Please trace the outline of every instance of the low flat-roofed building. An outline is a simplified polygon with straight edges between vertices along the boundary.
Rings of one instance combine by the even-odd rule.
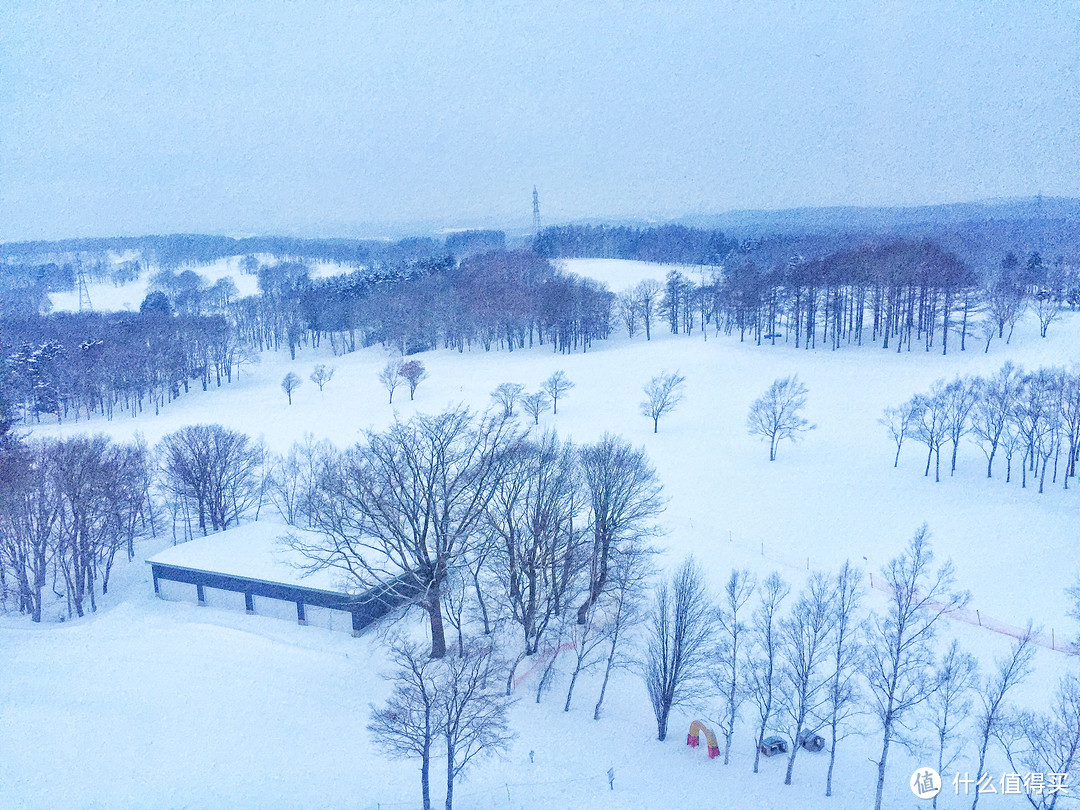
[[[249,613],[259,612],[277,616],[294,613],[298,623],[307,624],[317,617],[317,623],[336,627],[348,622],[354,635],[395,607],[411,601],[418,591],[416,584],[406,577],[399,577],[365,591],[343,571],[332,568],[311,569],[312,561],[290,546],[288,538],[291,534],[311,542],[318,534],[272,521],[256,521],[167,548],[147,560],[152,569],[155,594],[162,598],[182,599],[192,594],[201,605],[242,608]]]

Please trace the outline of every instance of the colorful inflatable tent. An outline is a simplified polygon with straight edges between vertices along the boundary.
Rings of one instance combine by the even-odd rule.
[[[701,722],[696,720],[691,723],[687,737],[687,745],[691,747],[698,747],[700,734],[704,733],[708,746],[708,754],[710,759],[718,756],[720,752],[718,746],[717,740],[712,731]]]

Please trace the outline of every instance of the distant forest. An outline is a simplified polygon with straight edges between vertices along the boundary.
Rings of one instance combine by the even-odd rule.
[[[567,258],[605,258],[643,261],[670,264],[698,264],[719,265],[740,245],[717,230],[706,230],[677,225],[666,225],[642,229],[623,226],[585,225],[566,225],[546,228],[533,240],[533,250],[539,255],[550,259]]]
[[[584,351],[615,332],[648,340],[661,323],[673,334],[728,334],[762,345],[784,343],[807,349],[870,344],[895,351],[988,349],[994,338],[1007,341],[1022,314],[1034,311],[1044,337],[1063,307],[1080,307],[1080,269],[1067,226],[1044,223],[1030,226],[1014,223],[973,225],[970,234],[958,223],[940,239],[854,235],[765,237],[740,243],[719,231],[671,225],[649,228],[578,225],[550,227],[536,236],[530,249],[508,250],[501,231],[463,231],[442,239],[420,238],[390,242],[189,236],[0,245],[0,399],[5,417],[33,422],[156,411],[188,390],[227,384],[264,350],[299,352],[326,343],[335,355],[379,343],[403,356],[437,348],[513,350],[540,345],[556,352]],[[122,283],[147,275],[150,289],[138,313],[48,313],[48,293],[71,288],[77,271],[91,279]],[[636,259],[672,265],[664,282],[651,280],[617,291],[565,271],[557,260],[572,257]],[[257,276],[259,294],[242,298],[229,277],[210,283],[197,270],[223,257],[243,257],[238,270]],[[323,279],[313,273],[315,261],[338,263],[346,272]],[[1049,244],[1056,252],[1042,255],[1032,244]]]

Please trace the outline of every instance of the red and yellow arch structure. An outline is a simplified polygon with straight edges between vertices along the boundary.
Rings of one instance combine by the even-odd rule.
[[[712,731],[700,721],[695,720],[691,723],[687,737],[687,745],[691,747],[698,747],[701,733],[705,736],[708,748],[708,754],[710,759],[717,757],[720,753],[716,737]]]

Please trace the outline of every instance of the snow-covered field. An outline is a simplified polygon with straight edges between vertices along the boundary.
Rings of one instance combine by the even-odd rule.
[[[620,292],[647,279],[653,279],[662,282],[670,271],[675,270],[692,279],[697,280],[703,268],[695,266],[657,264],[649,262],[612,259],[567,259],[560,262],[567,271],[583,277],[592,278],[605,284],[614,292]]]
[[[874,347],[808,351],[757,346],[724,336],[671,336],[656,328],[653,341],[612,339],[586,354],[554,355],[548,346],[511,352],[432,352],[420,356],[431,374],[411,402],[400,388],[391,407],[375,376],[389,356],[377,347],[334,359],[328,351],[268,354],[231,386],[183,397],[157,416],[42,427],[42,436],[101,430],[122,439],[141,433],[151,443],[186,422],[218,422],[247,431],[280,452],[308,432],[344,445],[393,419],[461,403],[481,410],[498,382],[519,382],[531,389],[560,368],[578,385],[540,425],[583,443],[613,431],[646,448],[666,489],[666,564],[693,552],[717,588],[732,567],[779,572],[798,587],[810,570],[832,569],[848,557],[865,571],[877,572],[926,521],[938,556],[955,561],[959,581],[981,613],[1018,626],[1030,619],[1058,637],[1076,635],[1064,591],[1080,574],[1076,544],[1080,493],[1049,485],[1046,494],[985,478],[985,461],[975,445],[963,445],[955,478],[924,479],[921,446],[905,445],[898,470],[892,467],[893,447],[877,420],[883,410],[945,376],[994,372],[1007,358],[1031,367],[1080,361],[1080,317],[1069,312],[1040,340],[1035,322],[1021,323],[1011,344],[971,345],[965,353],[886,352]],[[0,617],[0,807],[131,807],[402,808],[419,805],[417,764],[386,759],[373,748],[365,729],[370,705],[386,696],[385,655],[375,633],[354,640],[345,633],[153,598],[149,572],[141,560],[122,567],[98,615],[79,621],[35,627],[18,616]],[[632,673],[619,672],[601,722],[590,719],[598,683],[590,676],[576,691],[576,708],[563,715],[564,682],[536,706],[527,680],[512,714],[517,740],[505,757],[482,762],[455,793],[458,808],[617,807],[862,808],[872,804],[878,739],[867,717],[868,738],[850,738],[839,751],[836,796],[824,799],[825,755],[800,755],[792,787],[782,785],[784,763],[765,760],[761,775],[751,774],[753,732],[747,722],[738,730],[734,760],[728,768],[683,745],[682,730],[694,717],[710,718],[710,707],[674,713],[668,742],[658,743],[645,691]],[[796,372],[810,388],[808,416],[817,426],[801,443],[781,445],[777,462],[769,463],[767,447],[745,433],[746,409],[774,378]],[[638,413],[642,384],[663,369],[686,374],[686,399],[652,434],[652,422]],[[567,263],[572,272],[595,275],[617,291],[650,275],[661,279],[670,267],[591,260]],[[1021,696],[1039,706],[1072,658],[1043,649]],[[886,807],[922,807],[908,789],[908,777],[921,760],[893,749],[886,789]],[[988,663],[1008,647],[1008,639],[966,624],[948,623],[944,629]],[[337,367],[323,393],[306,379],[316,361]],[[306,380],[289,405],[278,384],[289,370]],[[986,796],[985,807],[1025,807],[1023,796]],[[938,800],[944,808],[970,805],[949,784]],[[986,769],[998,775],[1008,769],[996,753]],[[975,771],[969,750],[953,769]],[[144,544],[143,558],[163,548],[162,540]],[[613,793],[604,774],[616,771]]]

